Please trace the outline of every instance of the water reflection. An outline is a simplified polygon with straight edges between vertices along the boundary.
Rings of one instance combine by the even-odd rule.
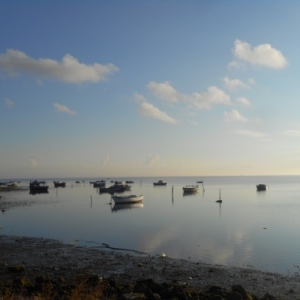
[[[199,194],[199,192],[198,191],[188,192],[184,191],[186,192],[183,192],[183,196],[195,196]]]
[[[113,205],[115,206],[111,207],[111,211],[114,212],[125,210],[129,210],[135,208],[143,208],[143,203],[129,203],[131,204],[127,203],[129,204],[115,204]]]
[[[44,191],[43,190],[39,191],[30,190],[29,194],[31,195],[44,194],[49,194],[48,190]]]

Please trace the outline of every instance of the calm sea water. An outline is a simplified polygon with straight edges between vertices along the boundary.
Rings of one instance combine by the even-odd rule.
[[[110,180],[133,180],[132,189],[123,194],[144,194],[143,205],[129,205],[115,207],[109,194],[101,194],[89,182],[96,179],[85,179],[84,183],[76,184],[74,179],[68,179],[66,188],[54,188],[52,180],[48,180],[49,194],[30,195],[28,191],[2,193],[2,198],[14,201],[27,200],[29,205],[15,207],[0,214],[0,234],[58,239],[64,242],[91,247],[102,247],[104,243],[116,248],[124,248],[156,255],[164,253],[169,257],[222,265],[244,267],[286,274],[298,274],[300,261],[300,176],[249,177],[179,177],[157,178],[119,178],[105,179],[108,187]],[[204,180],[197,194],[183,195],[182,187],[189,184],[195,184],[199,180]],[[266,192],[256,192],[256,185],[260,183],[268,184],[269,188]],[[153,186],[153,182],[160,179],[167,180],[167,186]],[[215,202],[219,197],[219,189],[224,203],[220,204]],[[24,181],[20,183],[28,186],[28,181]]]

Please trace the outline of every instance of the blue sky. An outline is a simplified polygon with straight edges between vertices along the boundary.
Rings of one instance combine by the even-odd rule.
[[[300,63],[299,53],[300,1],[178,1],[8,1],[0,0],[0,172],[0,178],[168,176],[253,175],[298,175],[300,171],[300,100],[299,85]]]

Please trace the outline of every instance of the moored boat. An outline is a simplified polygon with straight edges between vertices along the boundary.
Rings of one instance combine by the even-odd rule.
[[[48,193],[48,186],[44,185],[42,185],[37,181],[30,181],[29,185],[30,193],[34,194],[39,193]]]
[[[66,182],[58,181],[53,181],[54,185],[54,187],[65,187],[66,186]]]
[[[93,186],[94,188],[105,187],[106,183],[106,181],[102,180],[98,181],[93,182]]]
[[[156,182],[153,182],[153,185],[156,186],[166,186],[167,184],[167,182],[162,180],[160,180]]]
[[[186,193],[193,193],[198,191],[199,189],[199,185],[185,185],[187,186],[183,187],[183,192]]]
[[[109,187],[100,187],[99,190],[100,193],[105,193],[105,192],[109,193],[120,192],[124,192],[124,191],[132,189],[130,188],[132,187],[128,185],[123,183],[121,184],[116,184],[115,182],[115,184]]]
[[[125,204],[134,203],[138,203],[143,201],[143,195],[133,195],[117,196],[116,195],[112,196],[113,201],[114,199],[115,204]]]
[[[263,184],[258,184],[256,187],[258,192],[259,191],[267,191],[265,190],[269,187],[267,185]]]

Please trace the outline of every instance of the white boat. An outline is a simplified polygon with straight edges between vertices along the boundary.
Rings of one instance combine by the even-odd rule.
[[[115,195],[111,197],[114,200],[115,204],[121,204],[135,203],[142,202],[143,200],[143,195],[138,195],[140,196],[135,195],[131,195],[119,196]]]
[[[199,185],[187,185],[184,187],[183,188],[184,193],[190,193],[197,192],[199,189]]]

